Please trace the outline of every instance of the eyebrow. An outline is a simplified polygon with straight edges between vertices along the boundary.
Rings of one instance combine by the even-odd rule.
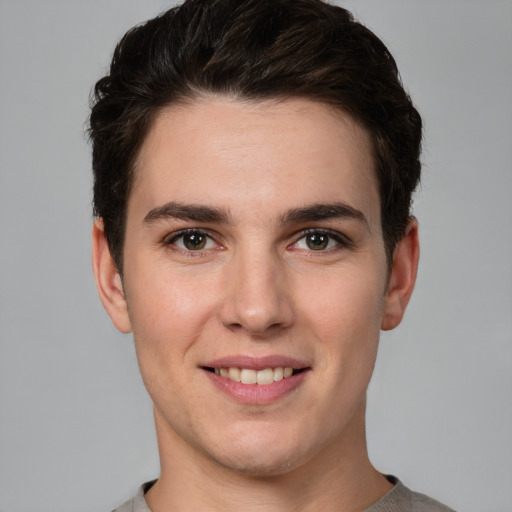
[[[174,218],[196,222],[207,222],[227,224],[231,221],[228,212],[220,208],[202,205],[188,204],[177,202],[169,202],[161,206],[151,209],[144,218],[143,223],[149,225],[162,220]],[[319,221],[340,218],[353,219],[363,223],[370,232],[369,223],[363,212],[353,207],[343,203],[336,202],[323,204],[319,203],[291,209],[285,212],[281,217],[281,224],[291,224],[312,221]]]
[[[286,212],[281,219],[284,224],[297,223],[311,221],[319,221],[340,218],[353,219],[363,223],[369,232],[371,228],[366,217],[363,212],[347,204],[336,202],[337,203],[317,204],[309,205],[304,207],[294,208]]]
[[[174,218],[199,222],[228,223],[228,214],[223,210],[218,208],[201,205],[187,204],[176,202],[168,202],[168,203],[150,210],[144,218],[144,224],[152,224],[160,220]]]

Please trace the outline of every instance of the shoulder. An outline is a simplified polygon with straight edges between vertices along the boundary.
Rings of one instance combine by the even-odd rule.
[[[423,494],[411,491],[412,511],[417,512],[455,512],[454,510],[443,504]]]
[[[135,498],[129,500],[124,503],[119,507],[113,510],[112,512],[135,512],[134,503]]]
[[[366,510],[366,512],[455,512],[454,510],[431,498],[423,494],[412,491],[400,482],[396,477],[388,476],[388,480],[394,484],[394,488],[376,503]],[[127,501],[111,512],[151,512],[145,500],[144,495],[154,483],[154,481],[142,485],[134,498]]]
[[[144,484],[140,487],[136,495],[131,499],[122,504],[121,506],[111,512],[151,512],[146,502],[144,495],[151,487],[156,481],[152,481]]]
[[[399,481],[396,477],[388,476],[388,480],[395,485],[393,489],[376,503],[369,508],[366,512],[455,512],[454,510],[431,498],[423,494],[412,491]]]

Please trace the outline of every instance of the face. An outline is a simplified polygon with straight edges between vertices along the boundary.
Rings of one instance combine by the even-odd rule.
[[[123,286],[109,257],[100,223],[95,228],[95,268],[103,302],[119,329],[133,332],[141,374],[154,404],[160,444],[180,445],[182,451],[232,469],[266,474],[283,472],[330,454],[349,451],[364,434],[364,399],[375,361],[380,329],[392,327],[393,292],[402,282],[388,270],[380,221],[380,207],[369,136],[349,116],[308,100],[251,103],[215,98],[162,111],[141,148],[136,165],[137,177],[128,203]]]

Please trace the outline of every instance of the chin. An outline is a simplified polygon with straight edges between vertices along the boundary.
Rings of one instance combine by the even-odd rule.
[[[300,465],[300,458],[295,455],[291,456],[273,454],[269,456],[269,453],[262,452],[251,457],[246,454],[242,454],[235,457],[231,455],[222,457],[214,457],[216,463],[229,470],[255,478],[262,478],[279,476],[290,472]]]
[[[241,437],[235,436],[229,437],[224,447],[217,446],[209,455],[217,463],[225,468],[239,473],[261,478],[282,475],[287,473],[302,465],[308,457],[308,451],[304,446],[304,438],[301,443],[293,442],[294,436],[276,436],[274,432],[270,435],[257,435],[253,430],[249,435],[247,431]]]

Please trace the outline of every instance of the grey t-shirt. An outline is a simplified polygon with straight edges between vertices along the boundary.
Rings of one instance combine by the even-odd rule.
[[[396,477],[388,476],[388,480],[395,485],[393,489],[391,490],[377,502],[365,511],[367,512],[455,512],[454,510],[422,494],[417,493],[410,490],[401,483]],[[128,501],[112,512],[151,512],[147,504],[144,495],[154,483],[154,481],[142,485],[134,498]]]

